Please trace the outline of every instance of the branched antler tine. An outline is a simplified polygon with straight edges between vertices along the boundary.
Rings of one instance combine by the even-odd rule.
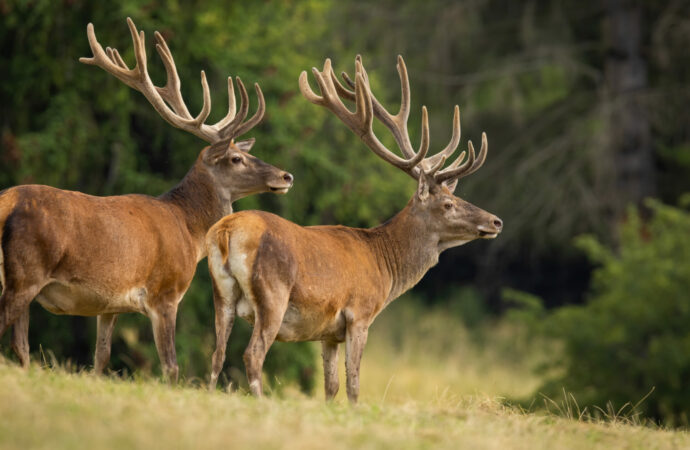
[[[373,94],[371,94],[374,113],[376,117],[380,120],[390,129],[396,126],[394,118],[380,103]],[[336,80],[338,92],[343,97],[350,100],[354,100],[354,93],[343,86]],[[355,84],[346,72],[342,72],[341,75],[347,84],[354,89]]]
[[[338,97],[338,91],[335,85],[337,84],[333,82],[333,78],[336,78],[332,75],[333,73],[332,66],[330,58],[327,58],[324,63],[324,67],[320,78],[328,93],[328,97],[332,99],[332,101],[336,101]]]
[[[330,60],[326,60],[323,72],[312,69],[315,79],[321,91],[322,97],[316,96],[309,86],[305,71],[300,76],[300,88],[304,96],[311,102],[325,107],[330,110],[354,132],[358,135],[367,146],[378,156],[387,162],[407,173],[414,178],[418,178],[420,172],[416,166],[423,160],[428,150],[428,123],[427,127],[427,135],[423,136],[420,151],[416,153],[410,149],[411,156],[406,159],[398,156],[389,150],[378,140],[373,130],[373,116],[379,117],[393,134],[399,146],[403,146],[405,142],[401,137],[401,131],[397,124],[390,120],[391,115],[374,113],[377,108],[381,108],[371,92],[367,74],[361,62],[362,57],[358,56],[355,61],[356,66],[354,83],[344,74],[343,79],[354,88],[354,92],[348,90],[338,82],[333,72]],[[354,99],[356,107],[355,113],[351,112],[343,103],[341,98]]]
[[[361,73],[357,73],[355,87],[356,99],[356,111],[355,113],[359,123],[362,127],[359,133],[361,136],[366,133],[373,135],[373,112],[372,101],[370,91],[367,86]]]
[[[337,94],[341,97],[351,101],[355,101],[355,92],[344,87],[337,78],[334,72],[331,69],[330,76],[333,84],[336,90]],[[347,77],[347,74],[344,72],[342,72],[343,78]],[[352,86],[354,89],[354,82]]]
[[[400,119],[406,123],[409,117],[410,107],[410,91],[409,80],[405,63],[402,56],[398,55],[397,69],[399,74],[401,85],[401,104],[400,109],[397,115]]]
[[[246,117],[248,113],[249,105],[249,97],[246,89],[240,77],[237,75],[236,80],[240,95],[240,105],[239,110],[235,118],[232,122],[234,124],[238,124],[242,122]]]
[[[99,54],[99,50],[103,51],[101,46],[96,39],[95,34],[94,27],[92,23],[87,23],[87,37],[93,57],[80,57],[79,60],[82,63],[92,65],[97,65],[96,61]]]
[[[414,178],[417,178],[419,172],[414,167],[422,161],[428,152],[429,142],[428,115],[425,108],[423,108],[422,116],[422,140],[419,151],[415,152],[412,147],[407,130],[407,116],[401,121],[402,115],[395,116],[391,115],[380,103],[372,93],[369,87],[368,75],[364,67],[361,55],[357,55],[355,60],[356,72],[356,77],[359,76],[366,83],[368,95],[373,106],[373,113],[389,130],[392,134],[401,151],[406,159],[399,158],[386,149],[386,151],[398,160],[397,166],[404,170]],[[357,77],[354,84],[357,85]],[[346,82],[349,78],[345,78]]]
[[[330,107],[334,106],[334,100],[331,95],[326,86],[321,72],[313,66],[312,72],[319,88],[321,95],[324,100],[324,104]]]
[[[365,68],[364,68],[362,56],[358,54],[355,59],[355,74],[360,73],[367,84],[369,84],[368,73],[367,73]]]
[[[236,113],[236,102],[234,90],[234,86],[232,81],[232,77],[228,77],[228,112],[224,118],[217,122],[214,126],[218,128],[221,132],[234,118]]]
[[[356,115],[358,119],[357,128],[348,124],[373,151],[384,160],[397,167],[416,178],[416,176],[413,172],[414,168],[424,157],[428,148],[422,148],[419,153],[410,159],[403,159],[393,153],[382,144],[375,135],[372,128],[373,122],[373,109],[372,96],[368,84],[365,80],[364,75],[361,70],[356,73],[355,83],[356,103]]]
[[[488,144],[487,137],[485,131],[482,134],[482,145],[479,153],[476,160],[472,165],[470,169],[465,173],[461,176],[466,176],[478,170],[484,163],[486,159],[488,148]]]
[[[249,107],[249,101],[248,94],[244,85],[239,76],[235,77],[240,95],[240,105],[239,110],[233,119],[226,125],[223,128],[219,133],[222,138],[226,139],[232,136],[240,136],[235,131],[239,129],[241,123],[243,122],[247,115]]]
[[[259,99],[259,104],[256,112],[251,119],[244,123],[249,107],[248,95],[240,79],[237,79],[240,91],[241,101],[239,112],[236,116],[235,96],[232,80],[228,79],[229,112],[221,121],[212,126],[205,123],[211,112],[211,96],[205,72],[201,71],[201,81],[204,101],[202,109],[196,117],[192,117],[182,97],[180,89],[180,80],[172,54],[163,36],[157,31],[154,35],[156,42],[156,48],[165,66],[168,78],[165,87],[158,87],[153,84],[147,72],[147,58],[145,46],[145,35],[143,31],[138,31],[132,20],[128,17],[127,21],[135,51],[136,63],[135,68],[129,70],[116,49],[104,50],[97,40],[91,23],[87,28],[87,34],[93,54],[92,58],[80,58],[81,62],[98,66],[136,90],[140,91],[164,120],[176,127],[193,134],[211,144],[232,137],[236,137],[252,128],[262,119],[265,112],[265,101],[258,85],[254,85]]]
[[[475,159],[475,154],[474,147],[471,141],[468,142],[469,157],[468,160],[459,167],[452,169],[448,168],[440,173],[437,173],[435,178],[438,182],[442,182],[448,180],[456,179],[464,177],[473,173],[481,167],[485,161],[488,149],[488,145],[486,133],[482,133],[482,146],[478,155]]]
[[[423,152],[422,151],[426,154],[428,150],[430,142],[429,131],[429,127],[428,114],[426,106],[422,106],[422,124],[421,133],[422,133],[420,147],[419,153]]]
[[[453,126],[451,139],[448,145],[444,149],[432,156],[428,160],[426,164],[433,165],[443,156],[449,158],[455,151],[460,142],[461,134],[460,117],[459,108],[457,104],[454,109]]]
[[[114,58],[113,53],[113,49],[110,48],[112,47],[106,47],[105,50],[109,60],[114,63],[117,63]]]
[[[176,95],[181,101],[180,87],[181,83],[176,68],[173,56],[163,36],[156,30],[153,35],[157,42],[155,47],[163,62],[166,70],[167,78],[166,87],[161,89],[168,90],[170,95],[178,94]],[[161,88],[158,89],[160,93]]]
[[[449,171],[453,169],[457,168],[464,159],[468,152],[464,151],[445,169],[443,170],[445,171]]]
[[[414,158],[415,152],[410,141],[407,129],[407,122],[409,115],[409,83],[404,62],[400,66],[401,57],[399,57],[398,64],[398,69],[401,80],[401,87],[402,95],[401,108],[398,114],[394,116],[386,110],[372,93],[370,93],[373,106],[374,115],[390,130],[399,146],[402,153],[406,158]],[[364,68],[361,55],[357,55],[355,62],[356,66],[356,73],[361,73],[365,81],[369,84],[368,75],[365,68]],[[353,86],[352,81],[344,71],[342,76],[348,85]]]
[[[444,154],[438,161],[435,165],[431,166],[426,172],[425,170],[425,174],[431,176],[435,174],[445,163],[446,159],[445,155]]]
[[[302,71],[299,77],[299,87],[302,94],[307,100],[314,104],[323,106],[325,105],[323,97],[315,94],[309,85],[308,79],[308,75],[306,71]]]
[[[112,65],[116,68],[114,75],[121,77],[125,75],[121,69],[113,64],[112,64],[103,48],[96,38],[93,24],[89,23],[87,26],[87,36],[90,48],[92,52],[93,57],[80,57],[79,61],[84,64],[95,65],[109,70]]]
[[[172,54],[163,36],[157,31],[153,33],[156,41],[156,49],[160,56],[166,70],[167,80],[165,87],[156,87],[157,91],[163,98],[173,109],[175,113],[187,119],[193,119],[182,97],[180,89],[181,85],[180,80]]]
[[[247,131],[252,128],[262,120],[265,112],[265,101],[261,90],[257,82],[254,85],[258,100],[258,106],[256,111],[250,119],[239,126],[239,128],[233,132],[233,136],[238,136],[243,134]]]
[[[145,43],[145,36],[143,31],[138,32],[133,21],[128,16],[127,22],[130,32],[132,38],[136,61],[136,65],[134,69],[135,75],[138,79],[142,81],[148,77],[147,68],[147,61],[144,43]]]
[[[354,83],[347,73],[343,71],[341,74],[342,77],[348,86],[352,89],[354,89]]]
[[[121,58],[116,48],[106,47],[105,51],[110,61],[117,66],[122,68],[129,71],[129,68]]]
[[[450,174],[453,173],[461,175],[463,171],[467,170],[471,167],[474,162],[476,158],[474,147],[472,142],[468,140],[468,156],[466,161],[459,165],[459,160],[455,169],[447,169],[438,174],[438,176],[444,178]],[[465,151],[461,154],[464,158]],[[457,159],[460,160],[460,158]]]
[[[121,56],[119,52],[116,48],[113,48],[112,51],[114,60],[117,64],[119,66],[123,69],[129,71],[130,69]]]
[[[210,92],[206,77],[204,72],[202,69],[201,74],[201,80],[203,95],[203,105],[201,110],[197,116],[191,123],[192,126],[199,128],[203,125],[210,113],[211,109],[211,101]]]
[[[236,113],[236,103],[235,92],[233,83],[231,75],[228,78],[228,105],[229,109],[226,118],[230,121],[235,117]]]

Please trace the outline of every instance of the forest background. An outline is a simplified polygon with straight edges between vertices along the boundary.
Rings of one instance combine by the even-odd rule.
[[[90,56],[85,25],[92,21],[101,44],[119,48],[126,61],[134,61],[126,16],[147,33],[150,71],[155,82],[162,83],[166,74],[150,42],[155,29],[166,37],[180,72],[183,94],[193,113],[202,107],[199,70],[206,70],[213,98],[212,122],[225,114],[225,78],[230,75],[261,84],[267,103],[266,118],[250,135],[256,138],[255,155],[294,174],[296,183],[287,196],[259,195],[236,202],[235,210],[264,209],[301,224],[373,226],[387,220],[403,207],[414,190],[413,180],[378,159],[332,115],[304,100],[296,87],[299,73],[332,58],[337,71],[353,72],[355,54],[362,54],[376,94],[393,111],[400,102],[395,56],[403,54],[410,74],[413,110],[409,123],[413,141],[418,139],[422,104],[429,107],[432,151],[440,150],[450,137],[453,105],[460,104],[464,145],[488,132],[489,156],[482,170],[461,182],[458,195],[504,219],[505,229],[497,240],[475,242],[443,253],[438,265],[403,299],[417,316],[441,310],[457,318],[479,348],[507,323],[549,355],[538,364],[539,392],[571,391],[585,406],[633,403],[653,391],[638,408],[648,417],[674,424],[687,424],[690,404],[690,162],[690,3],[686,1],[623,0],[591,1],[558,0],[382,1],[159,1],[0,0],[0,188],[33,182],[98,195],[133,193],[160,195],[182,178],[205,143],[166,124],[140,95],[101,70],[78,63],[79,56]],[[211,288],[204,262],[179,311],[177,345],[182,374],[190,380],[207,378],[213,342]],[[30,340],[35,361],[51,355],[80,367],[91,366],[95,328],[94,318],[53,316],[34,303],[31,310]],[[115,330],[112,369],[122,376],[159,370],[149,323],[143,316],[123,315]],[[279,344],[268,354],[268,378],[312,392],[318,349],[310,344]],[[241,355],[249,327],[238,322],[231,340],[225,380],[243,384]],[[6,335],[0,348],[9,355]]]

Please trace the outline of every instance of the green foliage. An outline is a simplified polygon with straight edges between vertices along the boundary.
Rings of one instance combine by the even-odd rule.
[[[460,319],[468,329],[473,330],[484,324],[489,316],[486,300],[477,289],[471,286],[457,288],[455,287],[448,289],[446,293],[440,295],[438,302],[440,307],[446,308],[449,314]]]
[[[353,226],[372,226],[396,214],[415,189],[413,180],[378,159],[330,113],[304,100],[296,87],[299,73],[332,57],[336,71],[352,71],[354,54],[363,54],[376,95],[394,113],[400,102],[394,56],[403,54],[411,76],[412,110],[409,126],[413,142],[418,140],[421,105],[429,106],[432,152],[442,149],[450,136],[452,109],[456,102],[462,108],[463,147],[486,129],[490,145],[488,162],[477,175],[462,180],[457,194],[505,219],[506,229],[496,241],[468,246],[453,252],[469,270],[438,280],[450,285],[471,280],[487,291],[512,276],[507,269],[557,253],[563,265],[570,263],[567,249],[574,234],[593,233],[604,242],[624,205],[614,183],[621,169],[609,136],[616,131],[608,114],[625,103],[607,95],[606,38],[607,7],[573,1],[508,2],[504,0],[465,2],[430,0],[361,2],[324,0],[288,1],[232,1],[126,0],[113,2],[38,0],[0,0],[0,68],[0,189],[21,183],[38,183],[100,195],[131,193],[158,195],[178,183],[205,144],[163,122],[142,96],[99,69],[78,63],[78,57],[90,55],[84,27],[91,21],[102,44],[117,47],[130,66],[134,59],[125,17],[131,16],[148,37],[149,69],[154,82],[163,83],[164,69],[152,45],[152,31],[157,29],[167,38],[181,75],[183,95],[194,114],[202,105],[199,70],[206,70],[213,102],[211,121],[223,116],[226,103],[225,78],[240,75],[247,85],[259,81],[267,101],[266,118],[249,136],[257,138],[254,154],[295,174],[295,185],[287,196],[261,195],[239,200],[235,210],[257,208],[272,211],[301,224],[338,223]],[[672,202],[689,187],[688,83],[687,54],[688,3],[643,1],[642,59],[648,70],[648,86],[629,95],[640,96],[656,160],[645,167],[655,172],[659,197]],[[181,306],[177,351],[186,377],[205,377],[213,345],[210,289],[202,269]],[[90,363],[94,320],[50,316],[35,305],[32,309],[31,343],[83,364]],[[147,319],[123,315],[115,331],[114,367],[120,370],[147,370],[156,357]],[[468,324],[480,323],[485,312],[482,299],[469,290],[449,295]],[[506,296],[522,305],[519,314],[537,324],[544,313],[529,299],[508,291]],[[390,135],[379,126],[376,131],[386,145],[394,146]],[[286,345],[301,357],[312,348]],[[230,345],[241,346],[244,338],[233,336]],[[525,271],[527,278],[538,279],[542,274]],[[239,320],[236,333],[248,333]],[[299,362],[295,374],[310,366]],[[241,370],[241,359],[228,364]],[[580,294],[568,292],[565,298],[578,298]],[[273,351],[278,362],[283,349]],[[628,150],[645,150],[645,144]],[[238,357],[241,347],[229,353]]]
[[[649,200],[647,205],[653,217],[645,221],[637,210],[631,209],[621,227],[619,251],[614,252],[590,236],[579,238],[578,244],[599,266],[594,273],[590,300],[585,305],[564,307],[547,316],[545,323],[546,334],[564,344],[562,358],[553,366],[560,371],[540,390],[550,396],[558,396],[562,388],[573,393],[580,405],[596,405],[604,409],[609,401],[617,409],[629,402],[634,403],[654,391],[638,408],[643,413],[671,424],[688,423],[690,398],[690,269],[690,212]]]
[[[510,288],[504,288],[502,292],[502,297],[503,301],[509,308],[506,314],[509,320],[524,324],[529,328],[533,328],[538,325],[540,319],[544,317],[545,311],[542,299],[534,295],[525,292]]]

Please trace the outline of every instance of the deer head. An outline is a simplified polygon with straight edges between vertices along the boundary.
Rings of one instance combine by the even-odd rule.
[[[248,154],[255,142],[254,138],[240,141],[234,139],[247,132],[261,121],[265,112],[265,101],[259,85],[254,85],[258,100],[258,106],[254,115],[246,121],[249,105],[248,93],[240,78],[236,78],[241,100],[239,110],[236,109],[235,93],[232,78],[228,77],[229,108],[225,117],[213,125],[204,123],[212,110],[209,88],[204,71],[200,71],[203,94],[203,106],[196,118],[191,115],[181,95],[181,84],[171,52],[165,40],[159,32],[155,32],[156,48],[164,64],[167,75],[166,85],[162,87],[154,85],[148,74],[144,31],[138,31],[132,20],[127,18],[134,47],[136,62],[134,69],[129,69],[117,49],[108,47],[104,50],[96,38],[93,25],[88,23],[87,34],[93,57],[80,58],[80,62],[100,67],[134,89],[142,93],[164,120],[175,127],[191,133],[212,145],[202,150],[192,171],[208,176],[227,206],[236,199],[259,192],[286,193],[293,183],[292,175]]]
[[[339,82],[333,71],[330,59],[326,60],[322,72],[313,67],[312,71],[322,95],[315,94],[309,86],[306,72],[302,72],[299,82],[302,94],[311,102],[329,109],[367,144],[372,151],[385,161],[403,171],[416,180],[418,184],[417,191],[408,205],[410,214],[425,231],[438,237],[439,251],[479,238],[494,239],[502,230],[502,221],[497,217],[454,195],[459,179],[477,171],[485,161],[488,147],[486,134],[482,134],[482,146],[477,156],[472,143],[468,142],[468,152],[463,151],[451,164],[444,168],[446,161],[455,151],[460,141],[460,118],[459,107],[455,105],[452,136],[448,146],[432,156],[426,157],[429,147],[429,134],[428,115],[426,107],[422,108],[422,134],[419,150],[415,151],[410,141],[407,126],[410,108],[410,91],[407,71],[402,56],[398,57],[397,67],[401,83],[402,100],[399,112],[395,115],[390,114],[372,94],[367,73],[363,66],[361,56],[356,57],[354,82],[345,72],[341,74],[349,89]],[[385,147],[375,135],[372,127],[374,116],[390,130],[403,156],[398,156]],[[343,103],[341,98],[356,102],[356,109],[353,113]]]

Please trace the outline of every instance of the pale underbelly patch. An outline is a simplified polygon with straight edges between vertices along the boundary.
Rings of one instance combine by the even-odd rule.
[[[145,301],[147,297],[147,292],[145,288],[134,288],[124,293],[116,294],[101,292],[88,287],[53,282],[42,289],[36,299],[43,307],[52,313],[59,314],[90,316],[113,313],[138,312],[145,313]]]

